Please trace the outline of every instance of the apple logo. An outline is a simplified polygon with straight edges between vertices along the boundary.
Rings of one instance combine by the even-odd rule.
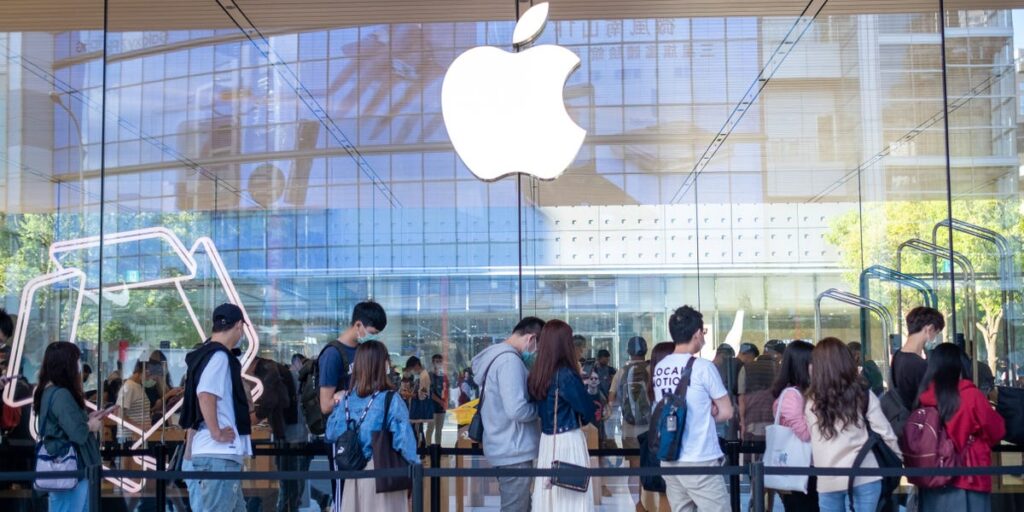
[[[442,115],[451,141],[459,157],[478,178],[489,181],[514,173],[530,174],[544,180],[554,180],[571,164],[583,142],[586,132],[571,119],[565,108],[562,91],[568,77],[580,64],[579,56],[567,49],[556,45],[541,45],[514,54],[494,47],[475,47],[461,54],[450,66],[443,80],[441,96]],[[518,49],[530,44],[541,34],[548,16],[548,3],[540,3],[529,9],[515,25],[512,44]]]

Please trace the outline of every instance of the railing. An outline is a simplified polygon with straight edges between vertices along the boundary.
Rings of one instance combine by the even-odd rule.
[[[17,482],[30,482],[40,477],[49,478],[73,477],[90,481],[89,512],[102,511],[100,482],[104,479],[128,478],[156,480],[157,510],[167,510],[166,482],[182,479],[225,480],[354,480],[380,477],[407,476],[412,480],[411,496],[413,512],[440,512],[440,487],[442,478],[452,478],[512,476],[543,478],[558,475],[585,475],[589,477],[626,477],[692,475],[720,475],[728,477],[732,511],[740,511],[740,478],[745,475],[749,478],[751,497],[764,495],[764,475],[858,476],[1024,475],[1024,465],[995,467],[926,469],[918,468],[790,468],[765,467],[761,461],[739,465],[740,454],[763,454],[765,443],[760,441],[721,440],[727,461],[724,466],[690,467],[648,467],[560,469],[441,468],[441,458],[447,456],[483,456],[482,448],[442,448],[438,444],[419,449],[420,455],[429,457],[430,467],[417,464],[404,469],[382,469],[351,471],[249,471],[226,472],[167,471],[164,464],[169,446],[158,443],[146,449],[105,448],[103,457],[154,456],[158,464],[157,471],[109,470],[95,465],[76,472],[56,473],[12,472],[0,473],[0,481]],[[304,448],[254,447],[254,456],[329,456],[329,444],[311,443]],[[641,452],[637,448],[589,449],[590,457],[638,457]],[[992,451],[1020,453],[1024,448],[1012,445],[996,445]],[[429,479],[431,502],[427,508],[424,502],[424,479]],[[764,499],[751,499],[752,511],[764,512]]]

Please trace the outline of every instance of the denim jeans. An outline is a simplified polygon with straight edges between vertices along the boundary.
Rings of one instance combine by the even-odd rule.
[[[82,479],[74,488],[64,491],[53,491],[48,493],[49,512],[83,512],[87,510],[89,480]]]
[[[203,511],[245,512],[246,510],[241,480],[221,480],[205,479],[200,481],[200,490],[202,507]],[[239,471],[243,468],[240,463],[231,460],[200,456],[193,456],[192,465],[196,471],[225,472],[234,472]]]
[[[875,512],[881,493],[881,481],[879,480],[874,482],[863,484],[853,488],[853,501],[856,512]],[[819,493],[819,508],[821,512],[845,512],[849,510],[849,500],[847,491],[839,491],[833,492]]]
[[[193,512],[203,512],[200,485],[200,480],[189,479],[191,480],[185,480],[189,501],[189,506]],[[196,470],[191,460],[183,459],[182,462],[181,470],[186,472]]]

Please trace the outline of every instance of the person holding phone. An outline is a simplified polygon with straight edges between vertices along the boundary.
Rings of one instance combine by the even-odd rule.
[[[65,454],[70,449],[76,450],[80,469],[100,464],[100,457],[98,439],[91,433],[100,431],[104,418],[116,410],[116,406],[96,412],[86,413],[80,368],[81,351],[72,343],[60,341],[47,345],[38,377],[38,382],[33,399],[33,410],[36,414],[42,440],[49,453],[58,456]],[[88,492],[88,480],[82,479],[74,489],[48,493],[49,511],[79,512],[87,510]]]

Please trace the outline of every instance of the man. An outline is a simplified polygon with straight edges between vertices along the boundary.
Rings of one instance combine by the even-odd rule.
[[[691,370],[690,383],[686,393],[687,418],[678,459],[674,462],[662,462],[663,467],[721,466],[724,461],[714,423],[728,421],[733,415],[732,404],[717,369],[709,360],[696,359]],[[675,310],[669,321],[669,333],[675,345],[675,351],[663,359],[654,370],[655,395],[658,400],[674,392],[690,359],[697,357],[704,345],[706,332],[701,314],[687,305]],[[702,512],[729,512],[729,494],[723,477],[719,475],[665,475],[668,500],[674,510],[689,510],[694,507]]]
[[[482,442],[484,455],[493,467],[513,469],[532,469],[538,453],[540,434],[540,427],[535,405],[530,400],[527,389],[528,365],[536,352],[537,339],[544,324],[544,320],[534,317],[524,317],[514,328],[510,336],[502,343],[495,344],[481,351],[471,362],[473,371],[480,379],[483,405],[477,414],[481,415],[485,433]],[[530,510],[532,477],[498,477],[502,512],[526,512]]]
[[[131,376],[124,380],[118,394],[117,404],[120,408],[122,418],[130,421],[138,427],[144,430],[148,429],[151,423],[150,412],[151,406],[143,385],[144,362],[140,360],[135,363]],[[135,439],[128,430],[122,424],[118,426],[117,436],[119,441],[131,441]]]
[[[297,406],[299,399],[298,389],[299,385],[298,374],[307,360],[302,354],[297,353],[292,356],[286,377],[292,382],[289,391],[293,405],[285,413],[286,420],[284,440],[288,448],[303,449],[307,447],[309,435],[302,408]],[[296,512],[300,510],[302,497],[306,486],[306,480],[286,480],[281,482],[281,490],[278,495],[276,507],[277,512]],[[282,455],[277,458],[278,470],[308,472],[312,457],[305,455]],[[294,418],[291,417],[294,412]]]
[[[586,337],[576,333],[573,337],[573,341],[576,352],[576,355],[581,368],[587,365],[587,354],[589,343]]]
[[[248,395],[242,383],[240,362],[233,352],[241,340],[245,323],[241,310],[237,305],[225,303],[214,309],[211,339],[187,355],[186,390],[180,423],[184,428],[196,430],[185,449],[195,471],[241,471],[244,458],[252,455],[250,438],[251,426]],[[241,512],[246,510],[241,481],[204,479],[198,481],[202,510],[230,511]]]
[[[723,344],[717,348],[713,363],[717,368],[733,404],[734,408],[738,408],[738,377],[742,364],[735,355],[735,351],[731,345]],[[738,418],[734,418],[724,423],[717,424],[718,435],[724,439],[733,440],[738,438],[739,426]]]
[[[610,396],[612,385],[617,369],[610,365],[611,354],[607,349],[602,349],[598,351],[596,362],[595,370],[598,374],[600,382],[601,389],[605,396]]]
[[[374,339],[384,330],[387,324],[387,316],[382,306],[372,301],[359,302],[354,308],[349,327],[337,337],[340,346],[332,343],[323,349],[318,357],[319,375],[319,399],[321,411],[325,417],[330,415],[335,405],[334,396],[336,391],[347,390],[356,349],[360,343]]]
[[[916,401],[921,382],[927,369],[927,364],[923,356],[926,349],[941,342],[945,321],[942,313],[931,307],[916,307],[907,314],[906,319],[908,334],[906,341],[898,352],[893,355],[891,367],[892,375],[892,385],[905,407],[909,409]]]
[[[608,402],[613,406],[619,405],[621,410],[622,448],[639,448],[637,436],[647,431],[649,427],[651,405],[648,392],[650,383],[650,367],[646,357],[648,349],[646,340],[640,336],[633,336],[627,342],[627,353],[631,359],[615,375]],[[639,484],[630,477],[630,493],[637,496],[636,504],[640,505]],[[639,467],[639,457],[628,457],[630,467]]]
[[[742,365],[749,364],[753,362],[761,353],[753,343],[745,342],[740,345],[739,353],[737,357]]]
[[[769,340],[765,345],[764,355],[756,356],[752,362],[745,364],[739,371],[737,382],[737,388],[739,399],[740,432],[743,440],[765,440],[765,427],[773,421],[772,405],[774,400],[770,390],[778,371],[785,345],[781,340]]]
[[[430,375],[430,395],[433,408],[433,419],[427,426],[426,439],[437,445],[441,444],[443,427],[450,394],[450,382],[445,370],[444,357],[440,354],[434,354],[431,359],[432,363],[432,371]]]

